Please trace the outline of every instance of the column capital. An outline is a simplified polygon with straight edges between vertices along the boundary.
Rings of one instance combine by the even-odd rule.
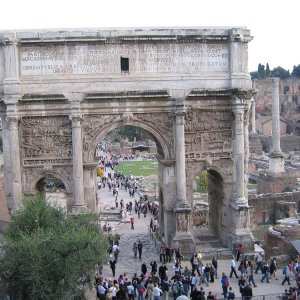
[[[82,115],[79,113],[75,113],[77,114],[73,114],[69,115],[69,118],[72,122],[72,127],[80,127],[80,123],[82,119]]]
[[[10,95],[4,95],[3,98],[4,103],[8,106],[18,105],[17,104],[20,99],[21,99],[22,95],[20,94],[12,94]]]
[[[275,87],[279,85],[280,79],[281,78],[276,77],[272,77],[271,80],[273,86]]]
[[[17,37],[15,32],[13,33],[9,32],[5,32],[7,33],[4,33],[2,41],[3,45],[7,46],[12,45],[18,45],[20,41],[21,40]]]

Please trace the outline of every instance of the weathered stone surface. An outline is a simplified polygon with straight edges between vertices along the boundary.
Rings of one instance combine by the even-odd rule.
[[[179,247],[186,247],[188,252],[193,251],[194,243],[191,233],[191,198],[193,177],[201,170],[207,169],[210,175],[210,181],[213,192],[209,197],[212,210],[210,217],[211,228],[221,238],[223,243],[231,246],[240,240],[250,243],[247,197],[245,183],[247,179],[248,141],[249,104],[252,97],[252,84],[247,68],[247,44],[252,38],[247,28],[194,28],[188,29],[164,28],[157,29],[66,30],[62,31],[0,32],[1,51],[0,56],[0,93],[3,115],[8,119],[4,121],[3,136],[7,195],[10,211],[21,204],[22,193],[34,194],[37,181],[47,175],[58,177],[66,186],[68,210],[96,209],[95,176],[95,148],[99,140],[116,127],[127,125],[140,127],[148,131],[156,142],[159,162],[160,232],[168,245],[172,242]]]

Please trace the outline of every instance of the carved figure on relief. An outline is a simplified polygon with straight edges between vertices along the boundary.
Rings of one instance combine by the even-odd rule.
[[[185,232],[188,231],[188,215],[183,213],[179,213],[178,215],[177,213],[177,231],[181,232]]]

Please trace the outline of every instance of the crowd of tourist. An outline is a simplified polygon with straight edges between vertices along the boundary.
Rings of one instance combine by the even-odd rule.
[[[190,266],[181,267],[183,254],[180,248],[173,249],[168,247],[161,246],[159,252],[159,262],[152,261],[147,265],[146,261],[142,261],[141,266],[140,274],[135,274],[130,278],[129,274],[124,273],[116,277],[115,270],[119,252],[118,243],[111,244],[110,259],[109,263],[112,271],[113,278],[109,279],[102,276],[101,271],[97,271],[95,282],[96,282],[98,298],[103,299],[118,299],[117,300],[137,298],[139,300],[148,299],[159,300],[162,295],[167,295],[179,300],[186,299],[198,300],[211,299],[218,299],[217,291],[210,291],[206,294],[203,287],[208,286],[217,280],[220,280],[220,287],[224,299],[233,299],[240,297],[245,300],[250,300],[253,295],[252,287],[257,288],[256,280],[261,283],[270,283],[270,279],[278,280],[277,271],[277,264],[276,257],[266,261],[260,252],[252,261],[248,256],[244,256],[239,244],[236,254],[229,262],[228,277],[225,273],[219,274],[218,269],[218,261],[215,256],[210,262],[204,262],[200,253],[196,252],[190,259]],[[282,296],[282,300],[296,300],[297,295],[300,294],[300,259],[296,258],[294,261],[290,261],[281,271],[284,276],[284,280],[280,283],[291,285],[292,281],[295,281],[296,285],[284,290]],[[133,252],[134,258],[142,260],[142,253],[143,245],[141,241],[136,241],[133,246]],[[233,275],[238,279],[237,284],[239,289],[240,295],[235,295],[230,282]],[[173,264],[172,270],[166,266],[171,263]]]
[[[112,274],[111,278],[103,276],[101,269],[97,271],[95,278],[97,297],[101,299],[113,300],[134,299],[142,300],[146,298],[150,300],[159,300],[161,296],[170,296],[177,300],[192,299],[192,300],[219,299],[221,292],[224,299],[234,299],[240,297],[244,300],[250,300],[254,294],[259,295],[260,286],[270,283],[270,280],[278,280],[278,284],[290,285],[290,288],[282,291],[282,300],[295,300],[300,292],[300,259],[297,258],[278,270],[278,264],[276,258],[266,259],[263,253],[258,253],[254,258],[244,255],[243,245],[239,244],[234,254],[228,263],[228,272],[220,272],[218,259],[214,257],[209,261],[203,261],[201,253],[196,252],[189,259],[189,265],[182,267],[182,260],[184,256],[180,248],[172,248],[168,246],[160,246],[159,255],[156,261],[147,262],[143,257],[143,242],[139,240],[132,242],[133,259],[140,260],[140,272],[132,275],[125,273],[116,275],[116,268],[120,251],[119,244],[120,236],[116,235],[115,239],[110,239],[110,246],[108,250],[109,258],[109,264]],[[138,219],[143,214],[145,218],[149,211],[152,215],[149,226],[151,231],[155,232],[158,228],[157,207],[146,198],[135,199],[135,187],[130,185],[128,178],[115,172],[108,172],[108,177],[102,184],[107,184],[115,199],[116,208],[120,204],[120,208],[130,214],[130,229],[135,230],[135,213]],[[118,192],[120,188],[128,192],[130,200],[125,204],[122,198],[118,203]],[[214,290],[207,291],[213,282],[220,282],[217,291],[214,284]],[[279,281],[278,271],[283,275],[283,280]],[[115,163],[111,161],[109,166],[113,169]],[[234,291],[238,287],[239,292],[237,296]],[[232,280],[233,275],[238,280]],[[131,256],[130,252],[125,255]]]

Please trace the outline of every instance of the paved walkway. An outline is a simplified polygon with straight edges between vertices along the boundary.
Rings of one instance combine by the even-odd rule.
[[[120,252],[116,270],[116,277],[125,272],[131,277],[135,273],[140,274],[142,261],[147,264],[148,270],[151,269],[149,264],[153,259],[157,262],[159,267],[159,255],[154,243],[148,232],[148,226],[150,222],[151,215],[148,215],[145,219],[141,213],[140,220],[134,212],[133,214],[135,221],[135,229],[131,231],[131,227],[130,223],[112,224],[116,228],[112,233],[117,233],[121,235],[120,246]],[[281,283],[283,279],[282,270],[278,270],[278,274],[279,280],[272,279],[270,283],[260,283],[261,275],[255,275],[255,281],[258,286],[259,287],[253,288],[253,295],[269,295],[284,292],[284,288],[288,288],[287,284],[283,287]],[[111,192],[109,192],[107,187],[100,190],[100,208],[114,206],[114,198]],[[218,295],[218,298],[221,298],[222,289],[221,288],[220,278],[215,280],[215,282],[203,287],[207,295],[209,290],[213,292],[213,293]],[[144,245],[142,259],[134,259],[132,248],[133,243],[138,240],[141,240]],[[218,274],[225,272],[228,276],[230,269],[229,264],[229,260],[219,260]],[[119,190],[119,201],[122,197],[125,203],[125,204],[135,199],[129,197],[129,194],[123,190]],[[235,293],[236,297],[240,297],[239,291],[236,278],[230,279],[230,283]],[[112,273],[109,267],[109,264],[104,265],[103,274],[106,277],[112,277]],[[173,276],[174,272],[172,263],[167,264],[169,279]],[[181,264],[183,267],[187,266],[190,268],[189,258]],[[295,284],[294,279],[291,284]],[[129,221],[130,216],[127,216]],[[94,299],[93,297],[89,299]]]

